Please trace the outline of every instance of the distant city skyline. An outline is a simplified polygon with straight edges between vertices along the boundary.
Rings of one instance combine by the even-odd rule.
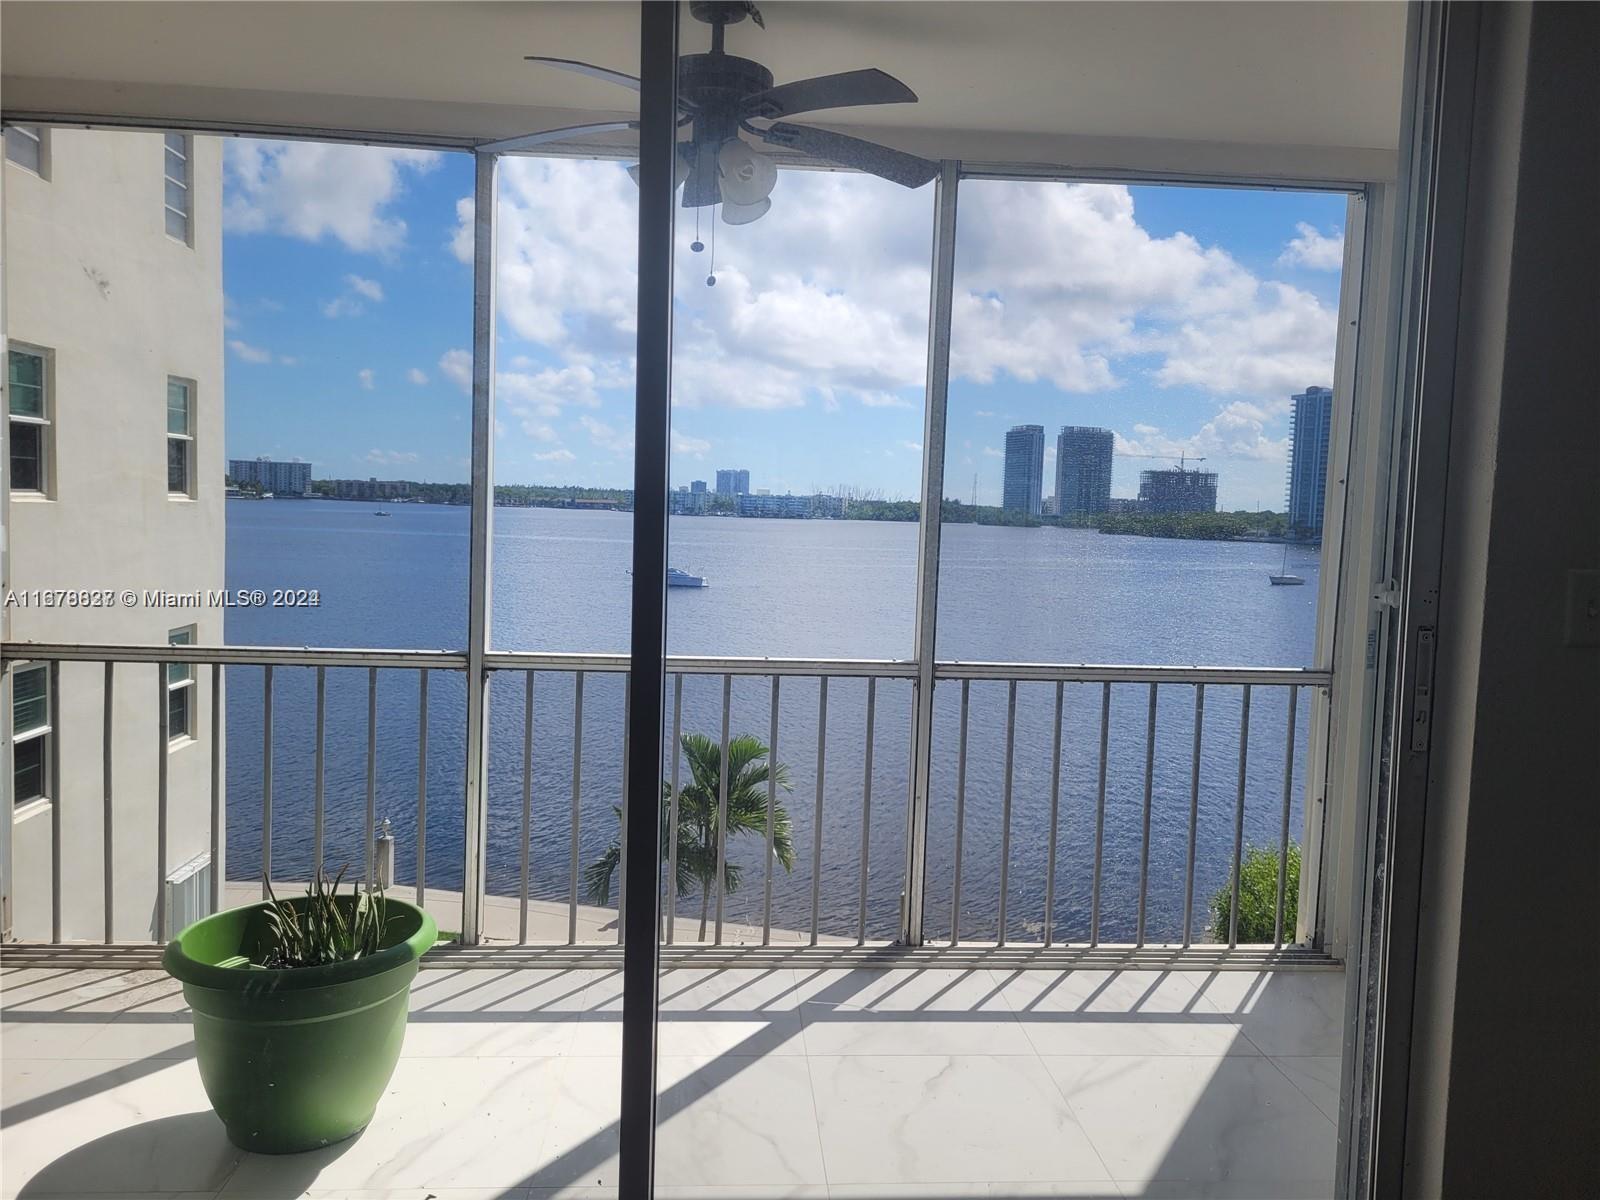
[[[1341,194],[968,180],[963,183],[946,436],[946,495],[1000,504],[1005,429],[1026,423],[1047,429],[1042,477],[1054,492],[1058,430],[1065,425],[1111,430],[1118,455],[1204,456],[1219,471],[1222,507],[1281,506],[1288,463],[1290,395],[1332,375],[1345,197]],[[398,476],[438,482],[466,479],[470,468],[470,157],[440,152],[229,139],[224,182],[228,458],[310,458],[326,476]],[[776,495],[848,489],[910,499],[920,495],[932,189],[907,190],[864,175],[782,171],[778,185],[788,198],[760,223],[718,229],[716,289],[704,287],[706,259],[680,242],[672,452],[673,483],[712,478],[715,463],[737,462]],[[619,163],[517,157],[502,169],[495,468],[497,481],[612,487],[631,485],[635,190]],[[1117,457],[1111,494],[1133,496],[1141,463]]]
[[[750,481],[751,477],[749,469],[733,468],[725,468],[716,470],[716,494],[720,496],[733,496],[749,494],[751,490]]]

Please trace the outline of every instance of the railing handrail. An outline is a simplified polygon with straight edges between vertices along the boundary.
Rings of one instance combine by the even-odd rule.
[[[761,676],[829,676],[838,677],[915,678],[915,663],[907,660],[883,659],[835,659],[756,656],[667,655],[667,674]],[[628,655],[623,653],[591,653],[502,651],[485,654],[485,665],[494,670],[580,671],[622,673],[629,669]]]
[[[1198,683],[1313,686],[1331,686],[1332,670],[1298,667],[1258,667],[1207,665],[1066,664],[1060,663],[942,660],[935,663],[935,678],[947,680],[963,679],[1029,682],[1113,682]]]
[[[467,657],[463,651],[247,646],[151,645],[126,645],[75,643],[38,643],[13,641],[0,643],[0,658],[6,661],[152,663],[164,663],[282,666],[322,666],[466,669]]]
[[[139,645],[10,642],[0,643],[0,657],[8,661],[158,663],[465,670],[467,653],[454,650],[251,646]],[[1256,667],[1213,665],[1157,665],[940,660],[935,663],[935,679],[1089,683],[1117,682],[1196,683],[1271,686],[1331,686],[1331,670],[1299,667]],[[668,655],[668,672],[690,675],[811,676],[915,679],[918,664],[908,659]],[[629,656],[620,652],[549,652],[495,651],[483,655],[489,670],[536,670],[566,672],[626,673]]]

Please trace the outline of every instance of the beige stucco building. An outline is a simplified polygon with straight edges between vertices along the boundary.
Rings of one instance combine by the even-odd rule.
[[[223,317],[220,142],[176,134],[8,128],[3,189],[7,395],[3,638],[9,642],[160,644],[186,637],[198,644],[222,644],[222,608],[211,603],[165,608],[150,593],[199,594],[224,587]],[[112,853],[105,856],[105,668],[99,663],[62,663],[53,697],[48,666],[11,661],[3,699],[9,846],[8,935],[32,939],[51,935],[53,826],[61,826],[60,937],[70,940],[105,937],[105,863],[110,861],[117,938],[152,938],[161,893],[155,820],[163,695],[169,718],[167,878],[197,870],[208,850],[212,749],[211,671],[173,667],[161,685],[156,664],[119,664],[112,693]]]

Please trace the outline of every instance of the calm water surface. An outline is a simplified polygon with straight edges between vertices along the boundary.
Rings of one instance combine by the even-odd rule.
[[[1291,549],[1288,569],[1307,578],[1305,588],[1269,587],[1284,553],[1279,545],[1170,541],[1061,530],[946,527],[940,581],[938,655],[946,659],[1147,664],[1308,665],[1312,657],[1318,565],[1313,551]],[[671,562],[709,577],[708,589],[669,591],[668,645],[671,653],[905,659],[912,653],[917,527],[904,523],[674,518]],[[438,506],[375,506],[331,500],[228,503],[228,586],[317,588],[317,609],[229,611],[226,632],[232,644],[460,649],[466,636],[467,509]],[[627,652],[631,514],[534,509],[495,510],[492,645],[502,650]],[[888,937],[899,922],[911,700],[908,683],[878,683],[870,804],[865,798],[865,679],[830,682],[821,812],[823,851],[820,924],[828,933],[857,931],[864,818],[867,831],[867,934]],[[960,925],[965,936],[993,937],[999,903],[1007,684],[983,682],[970,686]],[[1042,914],[1050,816],[1055,685],[1022,684],[1017,694],[1007,919],[1011,937],[1037,936]],[[1129,937],[1137,910],[1149,691],[1144,684],[1111,688],[1104,832],[1102,938]],[[1088,934],[1103,692],[1099,684],[1064,688],[1055,916],[1057,937]],[[1174,685],[1160,690],[1153,770],[1148,918],[1152,937],[1181,932],[1196,689]],[[548,900],[568,897],[574,723],[572,675],[538,674],[533,695],[531,892]],[[281,667],[274,675],[273,871],[280,876],[303,874],[310,864],[315,672]],[[455,672],[434,672],[429,682],[425,873],[429,886],[459,888],[461,879],[464,680]],[[805,929],[811,916],[811,850],[817,822],[817,681],[782,682],[778,758],[789,768],[796,865],[774,881],[774,923]],[[367,671],[334,669],[327,673],[327,863],[360,865],[366,794]],[[418,838],[418,672],[378,672],[377,811],[395,827],[401,880],[413,881]],[[1206,690],[1196,881],[1196,913],[1229,872],[1241,734],[1239,688]],[[261,870],[261,669],[228,668],[229,876],[249,879]],[[518,892],[525,678],[504,674],[492,683],[489,888],[503,895]],[[596,858],[615,835],[624,703],[622,677],[590,674],[585,681],[580,808],[581,862]],[[944,683],[937,690],[927,929],[935,937],[950,930],[961,684]],[[1286,707],[1283,695],[1258,687],[1252,699],[1247,762],[1246,841],[1276,845],[1282,807]],[[732,731],[768,736],[771,684],[763,678],[734,680]],[[682,728],[719,735],[721,678],[686,679]],[[729,849],[750,882],[726,901],[730,921],[761,920],[761,847],[736,843]],[[1302,695],[1290,830],[1298,838],[1308,695]]]

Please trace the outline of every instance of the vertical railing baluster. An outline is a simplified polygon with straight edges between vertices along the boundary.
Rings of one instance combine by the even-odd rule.
[[[272,869],[272,787],[273,765],[273,666],[269,664],[264,667],[263,683],[262,786],[262,870],[261,899],[268,899]]]
[[[865,945],[868,898],[870,820],[873,773],[876,688],[876,677],[868,677],[865,739],[865,763],[864,767],[858,913],[858,945]]]
[[[961,685],[955,818],[955,832],[951,927],[950,946],[958,945],[960,937],[961,896],[967,749],[970,690],[970,679],[962,679]]]
[[[768,781],[765,817],[765,856],[762,946],[771,945],[772,899],[775,852],[774,848],[778,753],[780,677],[773,674],[771,686],[771,705],[768,750]]]
[[[680,800],[679,775],[681,743],[681,724],[684,678],[680,672],[674,679],[674,694],[670,778],[669,845],[669,859],[667,875],[667,903],[664,909],[667,945],[675,944],[678,847]]]
[[[159,661],[156,665],[158,682],[157,821],[156,853],[157,861],[157,894],[156,941],[165,943],[169,938],[169,910],[166,881],[168,872],[168,815],[169,765],[168,760],[169,724],[167,664]]]
[[[108,945],[114,941],[114,879],[113,856],[114,845],[113,756],[114,663],[108,660],[104,664],[102,749],[103,785],[102,837],[103,841],[103,926],[104,940]],[[218,726],[213,723],[213,739],[215,743]],[[213,912],[219,907],[213,900]],[[215,871],[212,880],[215,886]]]
[[[210,823],[211,845],[210,912],[221,911],[226,871],[226,820],[222,770],[223,715],[222,710],[222,665],[214,662],[211,667],[210,774]]]
[[[1149,685],[1146,739],[1146,753],[1141,834],[1138,907],[1136,929],[1136,946],[1141,947],[1145,945],[1153,791],[1153,779],[1158,693],[1158,684],[1152,681]]]
[[[825,780],[828,676],[823,675],[820,680],[817,745],[816,791],[813,824],[812,885],[810,934],[810,945],[815,946],[819,940],[820,884],[822,853],[822,826]]]
[[[718,803],[716,829],[717,852],[716,857],[716,892],[714,944],[721,945],[723,937],[728,800],[730,783],[729,756],[731,696],[732,676],[724,673],[723,680],[719,768]]]
[[[377,888],[375,847],[376,825],[376,726],[377,704],[377,668],[369,668],[368,693],[365,834],[366,887],[372,891]]]
[[[1058,680],[1055,691],[1051,791],[1044,909],[1042,927],[1042,941],[1045,946],[1051,945],[1053,940],[1053,914],[1058,846],[1059,810],[1063,721],[1064,683]]]
[[[579,670],[575,675],[573,751],[571,798],[569,871],[569,924],[568,945],[575,945],[577,929],[580,845],[580,811],[583,698],[585,672]]]
[[[1288,695],[1287,729],[1281,817],[1281,826],[1275,908],[1274,945],[1280,949],[1283,944],[1283,936],[1290,813],[1293,781],[1298,687],[1290,685]]]
[[[1001,851],[1000,855],[997,946],[1004,947],[1007,939],[1007,913],[1013,782],[1017,681],[1011,680],[1008,687],[1008,699],[1003,789]]]
[[[1186,867],[1183,924],[1183,946],[1187,949],[1192,943],[1192,924],[1200,782],[1205,683],[1195,684],[1195,709]]]
[[[527,669],[525,676],[524,740],[522,758],[522,797],[519,854],[520,881],[519,896],[519,944],[527,945],[530,880],[531,809],[532,795],[532,746],[535,672]]]
[[[616,940],[619,946],[624,944],[626,903],[628,839],[627,835],[629,811],[628,769],[630,744],[628,722],[625,715],[630,711],[631,689],[631,672],[624,676],[623,723],[621,773],[620,783],[621,791],[619,826],[619,867],[618,908]]]
[[[1091,947],[1099,945],[1100,916],[1103,875],[1103,859],[1109,728],[1112,684],[1108,681],[1103,684],[1100,732],[1098,777],[1091,904],[1090,943]]]
[[[52,833],[51,856],[51,915],[52,941],[58,945],[63,941],[64,885],[64,789],[61,782],[60,751],[62,736],[60,689],[60,663],[52,660],[47,669],[48,691],[47,718],[51,731],[48,742],[48,789],[51,796],[50,808]]]
[[[1243,684],[1237,792],[1235,812],[1228,948],[1236,948],[1242,865],[1244,815],[1251,702],[1251,684]]]
[[[315,678],[314,784],[313,829],[313,858],[314,878],[322,874],[324,863],[325,809],[325,732],[326,700],[326,667],[317,666]]]
[[[416,881],[416,905],[425,908],[426,875],[427,783],[428,705],[429,670],[423,667],[419,672],[417,792],[416,827]]]

